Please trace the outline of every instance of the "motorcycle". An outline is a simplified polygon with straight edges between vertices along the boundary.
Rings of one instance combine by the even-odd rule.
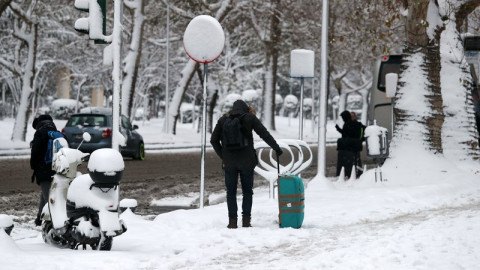
[[[62,248],[78,249],[81,245],[84,250],[89,246],[94,250],[110,250],[113,242],[113,237],[120,235],[127,230],[125,223],[119,217],[119,183],[123,174],[124,166],[123,158],[119,152],[113,149],[97,149],[90,155],[87,168],[89,174],[83,174],[77,171],[78,166],[84,161],[89,154],[83,153],[77,149],[68,148],[68,144],[64,138],[56,138],[53,143],[52,168],[55,172],[49,193],[48,203],[44,207],[42,213],[42,236],[45,242]],[[84,133],[82,142],[90,140],[90,134]]]

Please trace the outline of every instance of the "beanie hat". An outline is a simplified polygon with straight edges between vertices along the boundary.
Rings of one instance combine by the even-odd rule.
[[[52,117],[50,115],[46,114],[45,115],[41,115],[37,117],[33,120],[32,126],[35,130],[36,129],[38,124],[41,122],[46,120],[53,121]]]

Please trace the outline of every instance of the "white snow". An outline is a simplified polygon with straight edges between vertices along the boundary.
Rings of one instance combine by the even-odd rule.
[[[307,78],[314,77],[314,62],[315,58],[313,50],[296,49],[291,51],[290,58],[290,77],[300,77]]]
[[[1,230],[10,226],[13,225],[13,220],[11,216],[3,214],[0,214],[0,230]]]
[[[90,156],[88,164],[88,170],[93,171],[109,173],[109,175],[115,175],[116,172],[123,171],[125,166],[122,155],[118,151],[111,149],[104,148],[100,149],[94,151]]]
[[[382,154],[381,149],[381,147],[386,145],[382,145],[382,138],[386,138],[387,129],[383,127],[380,127],[375,124],[375,125],[368,126],[365,130],[364,136],[367,138],[367,150],[369,155],[378,155]]]
[[[227,212],[225,203],[198,210],[179,210],[157,216],[153,221],[126,211],[121,217],[129,227],[126,233],[114,239],[112,251],[108,253],[88,250],[61,250],[43,243],[39,232],[34,237],[23,237],[27,232],[14,230],[11,237],[16,241],[0,241],[0,262],[5,269],[61,269],[66,266],[70,269],[284,269],[298,268],[303,269],[475,269],[480,261],[480,233],[477,229],[480,223],[479,181],[478,176],[467,175],[457,170],[447,173],[437,170],[430,175],[436,176],[435,181],[426,182],[414,175],[417,171],[404,173],[401,177],[413,177],[417,181],[389,181],[375,184],[371,177],[362,177],[359,181],[326,183],[325,179],[313,179],[306,190],[305,220],[301,229],[279,229],[277,224],[278,202],[269,199],[266,188],[257,189],[254,196],[252,228],[226,229]]]
[[[121,208],[122,207],[128,208],[131,207],[137,207],[137,204],[138,206],[137,200],[133,199],[122,199],[119,204]]]
[[[252,218],[252,228],[227,229],[227,212],[224,194],[210,194],[209,201],[218,204],[195,210],[178,210],[152,218],[136,215],[128,210],[121,215],[128,228],[127,232],[114,239],[112,251],[106,252],[59,249],[44,243],[39,230],[16,223],[10,238],[0,230],[0,263],[4,269],[61,269],[67,266],[71,269],[286,269],[294,268],[305,269],[476,269],[480,260],[480,183],[480,175],[460,170],[442,158],[433,156],[412,140],[395,150],[396,156],[407,155],[411,159],[396,159],[395,163],[386,162],[382,169],[384,182],[375,183],[373,170],[367,171],[359,180],[346,182],[317,178],[310,181],[306,190],[305,220],[301,229],[278,229],[278,201],[269,199],[267,185],[255,189]],[[163,122],[156,120],[150,120],[138,130],[148,142],[162,142],[170,139],[159,136]],[[179,124],[179,138],[173,137],[172,144],[199,144],[200,140],[189,124]],[[296,138],[297,126],[288,127],[286,118],[277,118],[278,130],[271,133],[278,139],[292,133],[291,138]],[[198,193],[169,199],[170,205],[192,205],[192,201],[198,197]],[[13,123],[9,120],[0,122],[0,127],[12,129]],[[334,123],[329,123],[329,133],[338,134],[333,127]],[[164,200],[156,203],[163,205],[169,204]],[[60,128],[65,122],[55,121]],[[77,193],[85,199],[84,192]],[[88,188],[86,183],[81,190]],[[241,206],[241,194],[238,199]],[[257,182],[261,176],[256,175]]]
[[[284,106],[289,109],[295,109],[297,107],[298,103],[298,98],[296,96],[289,94],[291,95],[287,95],[284,99]]]
[[[316,177],[309,182],[305,192],[305,219],[301,229],[279,229],[278,224],[278,202],[269,198],[268,186],[262,186],[254,190],[252,228],[227,229],[227,209],[224,194],[209,194],[209,201],[214,204],[203,209],[179,210],[152,217],[135,215],[127,209],[121,216],[128,228],[127,232],[114,238],[112,251],[106,252],[60,249],[44,243],[39,229],[16,222],[10,238],[0,230],[0,265],[5,269],[86,269],[333,269],[477,269],[480,262],[480,180],[477,163],[465,163],[466,169],[460,168],[438,155],[432,155],[419,141],[407,138],[406,132],[420,132],[421,124],[405,126],[404,140],[399,140],[382,168],[384,182],[375,182],[375,172],[369,169],[359,180],[341,181]],[[190,124],[178,124],[177,136],[161,134],[163,120],[153,119],[139,124],[139,131],[144,137],[147,146],[155,143],[188,146],[200,145],[200,136]],[[276,117],[277,130],[271,133],[276,138],[297,138],[297,120],[290,123],[286,117]],[[155,202],[151,204],[190,206],[199,193]],[[327,122],[327,141],[334,141],[339,135],[334,128],[334,122]],[[413,110],[419,108],[424,99],[408,99],[408,109]],[[78,200],[93,200],[80,191],[88,188],[86,181],[77,191]],[[0,128],[12,131],[13,119],[0,120]],[[423,80],[411,80],[408,85],[419,91]],[[2,133],[0,139],[2,147],[10,143],[9,138]],[[316,141],[316,135],[306,132],[306,141]],[[33,130],[29,124],[27,138],[33,138]],[[57,126],[61,129],[66,121],[56,121]],[[241,191],[237,201],[241,206]],[[104,207],[108,202],[98,202]],[[416,73],[410,68],[411,76]],[[415,61],[417,55],[408,61]]]
[[[223,50],[225,40],[225,36],[221,25],[216,19],[208,15],[199,15],[190,21],[184,33],[183,42],[185,50],[189,57],[200,63],[208,63],[213,61],[220,55]]]

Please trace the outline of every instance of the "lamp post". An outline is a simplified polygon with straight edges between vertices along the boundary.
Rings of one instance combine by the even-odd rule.
[[[310,50],[299,49],[291,50],[290,65],[291,70],[290,72],[290,76],[296,78],[301,78],[300,104],[299,127],[299,140],[303,140],[303,105],[304,99],[303,101],[304,89],[304,78],[312,78],[314,74],[314,52]]]

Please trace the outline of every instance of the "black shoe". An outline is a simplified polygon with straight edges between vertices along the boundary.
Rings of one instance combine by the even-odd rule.
[[[242,219],[242,227],[252,227],[251,224],[251,217],[249,216],[243,216]]]
[[[34,222],[36,226],[41,226],[42,222],[39,218],[36,218]]]
[[[237,218],[229,218],[229,225],[228,223],[227,228],[232,229],[236,229],[237,227]]]

